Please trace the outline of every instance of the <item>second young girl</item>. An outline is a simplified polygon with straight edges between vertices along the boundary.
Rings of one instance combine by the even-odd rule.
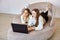
[[[23,10],[21,16],[21,23],[23,24],[27,24],[30,18],[30,14],[31,14],[30,10],[27,8]]]
[[[31,15],[28,23],[29,27],[30,25],[30,30],[42,30],[43,28],[43,26],[46,21],[45,20],[40,14],[38,9],[33,9],[32,12],[32,17]]]

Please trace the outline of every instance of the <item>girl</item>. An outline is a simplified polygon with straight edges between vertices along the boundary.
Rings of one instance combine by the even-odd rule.
[[[21,20],[22,25],[23,24],[27,24],[30,17],[31,12],[30,11],[28,8],[27,8],[22,11]]]
[[[28,23],[28,27],[29,26],[31,27],[27,29],[31,30],[42,30],[43,28],[44,23],[46,22],[44,18],[39,14],[39,10],[37,9],[33,9],[32,12],[32,17],[31,15]]]

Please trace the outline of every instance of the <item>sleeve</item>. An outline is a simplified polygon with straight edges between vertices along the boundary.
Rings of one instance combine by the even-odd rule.
[[[43,28],[43,18],[44,17],[40,16],[38,21],[39,21],[37,28],[36,26],[35,29],[36,30],[42,30]]]
[[[23,17],[21,14],[21,23],[24,24],[25,24],[25,20],[24,22]]]

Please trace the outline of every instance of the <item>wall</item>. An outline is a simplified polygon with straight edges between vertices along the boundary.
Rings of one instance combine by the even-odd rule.
[[[60,18],[60,8],[58,7],[56,7],[56,11],[55,16],[56,18]]]
[[[21,9],[27,6],[32,3],[39,2],[50,2],[54,5],[56,6],[56,14],[55,12],[56,16],[56,17],[60,17],[59,14],[60,16],[60,10],[59,12],[60,8],[60,3],[59,5],[60,1],[60,0],[53,0],[55,1],[51,0],[0,0],[0,13],[4,13],[13,14],[20,14],[21,12],[19,11],[23,10]]]
[[[60,18],[60,0],[48,0],[49,2],[56,6],[56,10],[55,17]]]
[[[26,2],[28,3],[32,4],[30,3],[41,2],[49,2],[53,4],[56,8],[55,17],[60,18],[59,14],[60,16],[60,0],[30,0]]]
[[[20,12],[22,9],[23,8],[26,6],[29,6],[27,5],[34,2],[38,2],[42,0],[36,0],[38,1],[34,0],[28,0],[30,1],[26,0],[0,0],[0,13],[7,13],[12,14],[16,14],[20,13]],[[45,1],[47,0],[43,0]]]
[[[27,6],[27,3],[23,0],[0,0],[0,13],[7,13],[12,14],[16,14],[20,13],[21,9],[25,7],[26,4]]]

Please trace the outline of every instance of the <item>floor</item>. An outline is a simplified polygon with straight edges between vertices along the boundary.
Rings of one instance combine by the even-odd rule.
[[[0,40],[7,40],[7,32],[10,27],[11,27],[10,23],[11,23],[13,18],[17,16],[17,15],[5,14],[0,14]],[[54,35],[48,40],[60,40],[60,19],[59,18],[55,18],[55,25],[56,29]]]

